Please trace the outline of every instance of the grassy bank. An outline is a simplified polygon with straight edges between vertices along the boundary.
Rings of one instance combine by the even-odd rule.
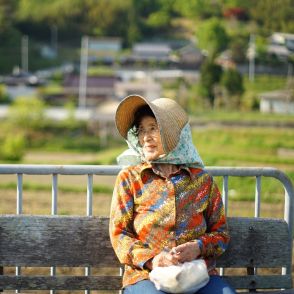
[[[283,171],[294,181],[294,132],[293,128],[253,127],[224,127],[217,123],[226,117],[220,113],[215,113],[214,118],[210,120],[216,123],[202,126],[193,125],[193,140],[206,166],[238,166],[271,167],[277,168]],[[108,147],[99,147],[99,141],[96,136],[81,129],[67,132],[63,129],[56,131],[47,128],[47,133],[38,132],[38,135],[33,137],[33,147],[28,149],[20,163],[29,164],[95,164],[116,164],[116,158],[127,146],[123,140],[110,138]],[[255,192],[255,178],[229,178],[229,198],[233,201],[253,201]],[[264,202],[273,203],[281,203],[284,195],[283,189],[277,180],[264,178],[262,182],[262,193]],[[60,193],[85,194],[85,186],[74,178],[65,183],[60,180]],[[26,191],[31,192],[37,191],[50,193],[50,181],[40,184],[37,176],[24,180]],[[114,180],[108,181],[97,182],[94,188],[95,193],[100,194],[111,195]],[[15,191],[15,177],[7,178],[0,179],[0,190]],[[279,117],[282,121],[293,121],[293,117],[285,116],[277,116],[275,120]],[[229,113],[226,118],[235,119],[234,113]],[[257,114],[249,114],[251,119],[257,119]],[[221,188],[223,179],[219,178],[218,182]],[[265,115],[264,120],[271,119]]]
[[[233,111],[228,112],[224,110],[212,111],[205,110],[207,111],[195,112],[191,118],[191,122],[197,126],[197,122],[210,123],[232,122],[232,124],[237,123],[250,123],[254,124],[254,123],[258,125],[258,123],[263,124],[275,125],[279,126],[279,124],[294,124],[294,116],[290,114],[287,115],[283,114],[275,114],[267,113],[251,112],[243,111],[245,112]]]
[[[274,167],[283,171],[289,176],[292,181],[294,180],[294,132],[292,129],[262,128],[203,128],[205,129],[193,130],[193,136],[194,142],[207,166],[241,166],[264,167]],[[234,201],[253,201],[255,193],[255,178],[240,178],[230,178],[229,183],[229,198]],[[279,181],[271,178],[262,178],[262,201],[269,203],[283,202],[284,192],[282,187]],[[222,179],[218,179],[220,187]]]
[[[294,154],[294,129],[282,128],[237,128],[231,127],[225,128],[213,127],[193,129],[193,138],[194,142],[207,165],[218,165],[222,166],[226,165],[233,166],[241,165],[254,166],[270,166],[279,167],[290,171],[293,169],[294,159],[294,155],[290,156],[292,150]]]

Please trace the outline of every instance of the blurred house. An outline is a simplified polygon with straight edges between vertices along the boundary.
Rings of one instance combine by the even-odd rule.
[[[234,69],[236,68],[236,64],[233,59],[231,50],[228,49],[228,50],[223,51],[216,59],[216,64],[220,65],[222,68],[227,69]]]
[[[133,46],[132,54],[133,52],[133,58],[140,61],[158,61],[156,62],[165,61],[169,61],[170,55],[172,50],[170,46],[168,44],[160,43],[138,43]]]
[[[103,100],[112,99],[115,95],[115,84],[119,81],[118,77],[111,75],[106,75],[102,76],[88,76],[86,85],[87,85],[86,95],[87,99],[87,106],[94,106],[98,104]],[[64,83],[63,82],[64,92],[65,96],[71,96],[78,97],[79,95],[80,75],[70,74],[65,76]]]
[[[260,94],[259,99],[260,97],[260,111],[264,113],[277,113],[294,114],[294,97],[293,93],[289,90],[276,90],[278,91],[273,91]]]
[[[121,82],[117,82],[115,85],[115,90],[116,96],[120,99],[121,99],[131,94],[138,94],[151,100],[155,99],[161,96],[161,92],[162,88],[160,84],[152,79],[147,77],[145,78]]]
[[[109,37],[101,38],[95,38],[91,37],[90,39],[89,37],[88,57],[90,62],[100,62],[106,64],[113,64],[116,58],[120,52],[122,48],[122,40],[119,38],[113,38]]]
[[[32,73],[25,71],[20,70],[17,66],[13,71],[11,75],[8,75],[1,78],[0,83],[4,83],[8,86],[17,86],[21,85],[32,86],[37,86],[41,85],[45,83],[45,80],[40,78],[36,75]]]
[[[271,56],[274,56],[280,60],[287,60],[289,56],[289,55],[294,54],[294,34],[289,34],[285,33],[275,32],[269,38],[269,43],[267,51]]]
[[[169,64],[174,62],[172,54],[172,49],[170,45],[169,44],[161,43],[138,43],[133,46],[131,54],[128,56],[126,56],[121,59],[121,63],[125,65],[132,65],[137,63],[144,64],[153,64],[153,65],[157,63],[165,64]]]
[[[45,45],[43,45],[42,47],[41,45],[40,51],[40,55],[44,58],[49,59],[53,59],[57,57],[57,51],[53,48],[49,46]]]
[[[199,68],[204,59],[204,55],[202,54],[201,50],[191,43],[181,48],[177,51],[178,59],[178,63],[180,68],[192,69],[196,69]]]

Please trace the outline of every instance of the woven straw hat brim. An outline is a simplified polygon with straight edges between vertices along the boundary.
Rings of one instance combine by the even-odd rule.
[[[128,131],[132,126],[134,121],[134,115],[138,108],[144,105],[148,104],[155,116],[159,128],[164,151],[168,153],[173,150],[176,146],[178,144],[182,128],[185,126],[188,121],[188,117],[186,113],[179,104],[177,104],[174,100],[167,98],[160,98],[150,101],[139,95],[131,95],[122,100],[117,109],[115,119],[117,128],[120,134],[126,139]]]
[[[115,120],[116,126],[120,134],[126,139],[127,139],[127,134],[129,129],[131,128],[134,121],[134,115],[137,110],[138,109],[142,106],[148,104],[146,100],[142,96],[138,95],[130,95],[123,99],[118,106],[117,110],[116,111]]]

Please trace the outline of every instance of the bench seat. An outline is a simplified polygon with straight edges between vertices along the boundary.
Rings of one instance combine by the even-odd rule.
[[[0,277],[0,289],[11,290],[46,290],[50,289],[63,290],[119,290],[121,286],[121,278],[119,274],[120,265],[111,246],[108,233],[109,218],[97,217],[71,216],[0,215],[0,267],[3,267],[4,271]],[[290,268],[292,255],[291,248],[291,242],[287,223],[282,219],[228,217],[228,223],[231,236],[231,240],[228,250],[217,260],[217,266],[224,268],[224,275],[231,285],[237,289],[255,290],[261,291],[272,288],[272,294],[282,292],[274,289],[288,289],[281,293],[287,294],[294,293],[291,274],[260,274],[256,268]],[[54,276],[44,275],[21,275],[17,276],[6,274],[5,267],[80,267],[113,268],[117,274],[80,276],[70,275],[58,275]],[[234,275],[234,270],[226,271],[227,268],[235,269],[240,268],[246,269],[246,275]]]

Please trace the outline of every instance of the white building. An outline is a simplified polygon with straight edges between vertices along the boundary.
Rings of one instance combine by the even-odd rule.
[[[158,61],[156,62],[163,61],[169,61],[170,59],[170,55],[172,51],[171,47],[167,44],[161,43],[138,43],[133,46],[132,52],[133,56],[132,57],[137,60],[146,61]]]
[[[140,78],[136,79],[127,81],[118,82],[115,84],[115,88],[116,98],[117,96],[120,100],[121,99],[131,94],[138,94],[151,100],[155,99],[161,96],[162,87],[159,83],[155,81],[151,78],[147,76]]]
[[[294,97],[292,92],[288,90],[276,90],[278,91],[274,91],[260,94],[260,111],[264,113],[279,113],[290,114],[294,114]]]
[[[289,55],[294,53],[294,34],[276,32],[271,35],[269,39],[268,52],[271,55],[275,56],[279,59],[281,60],[285,60],[287,59]]]

